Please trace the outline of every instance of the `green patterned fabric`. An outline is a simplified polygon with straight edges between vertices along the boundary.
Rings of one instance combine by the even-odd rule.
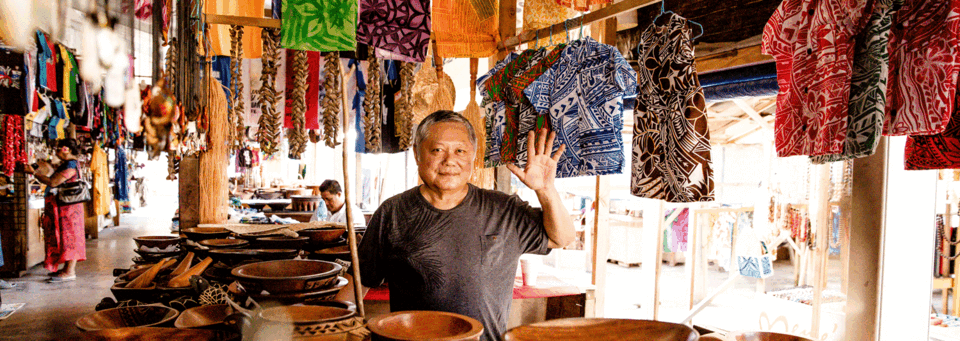
[[[282,8],[281,43],[283,48],[301,50],[326,52],[337,51],[351,51],[356,50],[356,39],[358,8],[357,0],[283,0]]]
[[[842,153],[810,157],[812,162],[818,164],[872,156],[877,146],[882,132],[886,103],[886,88],[888,76],[889,53],[887,47],[894,14],[905,0],[878,0],[870,17],[861,40],[859,36],[855,48],[848,114],[848,127]]]

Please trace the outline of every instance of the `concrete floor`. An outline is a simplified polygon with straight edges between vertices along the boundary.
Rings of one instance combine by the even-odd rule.
[[[107,228],[101,231],[98,239],[86,241],[87,260],[78,263],[77,281],[54,284],[46,282],[49,272],[40,265],[36,266],[21,278],[5,278],[9,282],[17,284],[17,288],[0,291],[3,303],[25,303],[24,307],[0,323],[0,340],[57,340],[79,335],[79,331],[74,324],[77,319],[94,311],[94,307],[105,297],[112,297],[109,288],[114,283],[113,268],[128,268],[132,263],[131,259],[137,254],[133,251],[136,246],[132,238],[139,236],[169,234],[171,218],[176,209],[176,197],[154,197],[147,207],[138,209],[132,214],[122,215],[120,226]]]

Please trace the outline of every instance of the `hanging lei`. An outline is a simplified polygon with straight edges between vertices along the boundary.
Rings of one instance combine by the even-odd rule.
[[[381,149],[381,118],[382,114],[381,91],[381,77],[379,60],[372,56],[369,61],[368,69],[367,92],[363,102],[364,112],[363,118],[364,126],[364,132],[366,152],[371,153],[380,153]]]
[[[230,30],[231,38],[231,79],[230,90],[232,95],[231,102],[232,106],[228,116],[231,126],[235,127],[230,133],[230,138],[233,150],[241,150],[244,146],[244,124],[243,119],[244,107],[243,96],[244,86],[242,80],[242,65],[243,51],[242,40],[244,32],[242,26],[238,25],[232,25]]]
[[[279,151],[279,138],[282,120],[277,110],[278,94],[275,86],[279,63],[280,44],[279,29],[263,29],[262,34],[263,41],[262,68],[261,78],[262,86],[258,92],[255,101],[260,103],[262,114],[259,120],[259,126],[257,137],[262,151],[268,155],[274,154]]]
[[[415,63],[405,62],[401,62],[400,75],[401,85],[400,98],[396,100],[396,115],[395,119],[396,135],[399,139],[398,143],[400,150],[405,150],[411,146],[411,138],[413,127],[413,113],[412,90],[415,75],[414,74]]]
[[[3,120],[4,122],[4,140],[3,163],[3,173],[9,177],[13,177],[16,163],[26,163],[26,157],[23,146],[24,141],[23,128],[23,117],[15,115],[5,115]]]
[[[294,58],[293,63],[295,72],[293,94],[294,98],[292,102],[291,115],[292,128],[288,129],[289,155],[289,159],[300,159],[301,154],[305,151],[307,140],[305,126],[306,96],[308,72],[307,59],[308,61],[307,52],[298,50],[294,54]]]
[[[954,241],[953,242],[952,237],[945,236],[945,225],[943,215],[938,214],[936,217],[936,232],[937,236],[935,249],[938,255],[948,260],[953,260],[960,257],[960,253],[949,256],[942,253],[944,241],[945,242],[952,246],[955,246],[960,243],[960,240]]]
[[[341,99],[342,93],[340,88],[341,78],[341,68],[339,54],[338,52],[330,52],[324,54],[325,64],[325,72],[324,89],[326,94],[323,100],[323,127],[322,138],[327,146],[333,148],[338,145],[337,138],[340,123],[339,118],[341,110]]]

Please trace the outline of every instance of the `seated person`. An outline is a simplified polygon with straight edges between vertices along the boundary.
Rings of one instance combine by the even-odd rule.
[[[327,212],[324,221],[336,222],[346,224],[346,213],[345,204],[342,191],[339,183],[335,180],[325,180],[319,187],[320,193],[325,205],[318,207],[317,214],[312,217],[311,221],[315,221],[319,220],[318,215],[325,208]],[[352,204],[352,210],[354,226],[366,226],[364,215],[360,208]]]

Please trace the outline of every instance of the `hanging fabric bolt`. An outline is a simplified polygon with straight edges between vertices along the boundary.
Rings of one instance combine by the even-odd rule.
[[[379,59],[372,56],[369,60],[368,70],[367,93],[364,99],[364,119],[363,117],[364,128],[365,146],[368,153],[379,153],[381,150],[381,118],[382,114],[381,105],[381,76]]]
[[[293,61],[295,70],[292,109],[292,115],[291,119],[293,127],[288,129],[289,153],[289,158],[294,159],[299,159],[306,147],[307,137],[305,127],[306,97],[308,71],[307,62],[307,51],[295,51]]]
[[[326,93],[323,104],[323,132],[322,137],[328,147],[333,148],[339,144],[337,141],[338,131],[340,123],[339,118],[341,112],[340,105],[341,96],[340,85],[342,81],[341,76],[341,67],[340,63],[339,52],[330,52],[324,54],[325,64],[325,75],[324,88]]]
[[[243,117],[244,111],[244,101],[243,96],[244,86],[242,80],[243,42],[242,42],[244,30],[242,26],[238,25],[232,25],[230,30],[231,36],[231,83],[230,88],[232,95],[231,101],[232,107],[230,118],[230,122],[234,129],[230,132],[231,138],[232,149],[239,150],[243,148],[244,144],[244,137],[243,133],[244,129]]]
[[[268,155],[273,154],[279,151],[279,139],[281,130],[282,118],[277,109],[278,95],[275,85],[279,64],[280,51],[279,44],[279,29],[262,29],[263,46],[261,80],[262,84],[260,90],[256,93],[257,97],[256,101],[260,103],[262,113],[259,120],[258,139],[262,151]]]
[[[415,63],[405,62],[401,62],[400,75],[401,84],[400,97],[396,101],[396,116],[395,121],[396,131],[396,135],[399,139],[399,150],[407,150],[411,145],[411,138],[414,118],[413,115],[412,90],[414,79],[414,73]]]

